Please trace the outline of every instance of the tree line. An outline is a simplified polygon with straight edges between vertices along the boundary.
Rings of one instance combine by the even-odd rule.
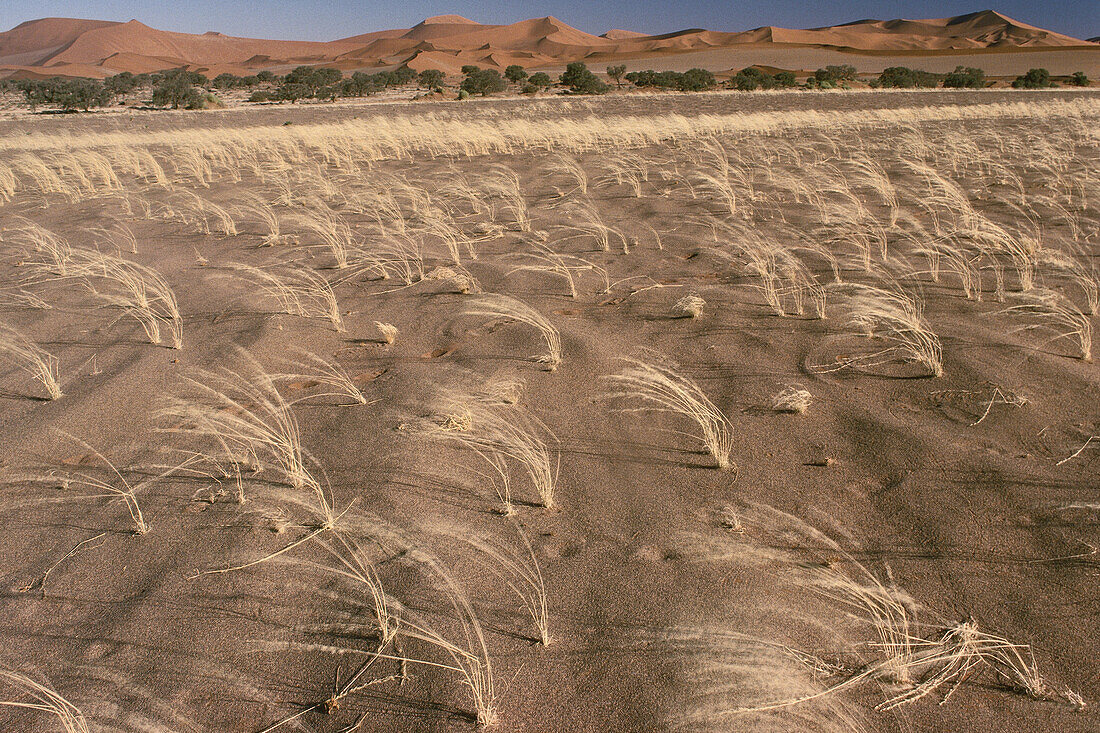
[[[34,80],[0,81],[0,91],[20,91],[32,112],[40,107],[71,111],[103,107],[139,90],[151,89],[150,104],[175,109],[197,109],[223,105],[213,92],[253,89],[249,102],[295,102],[305,99],[331,101],[337,98],[358,98],[416,83],[418,88],[441,94],[447,76],[440,70],[415,71],[407,67],[373,73],[355,72],[347,77],[339,69],[301,65],[281,77],[267,70],[243,77],[223,72],[211,80],[202,74],[181,69],[151,74],[134,74],[125,72],[100,80],[58,77]],[[463,66],[458,98],[504,92],[511,85],[522,94],[535,94],[557,84],[571,94],[595,95],[607,93],[612,88],[582,62],[572,62],[556,81],[543,71],[530,74],[520,65],[509,65],[503,73],[473,65]],[[814,89],[850,88],[857,71],[851,64],[820,67],[800,85],[792,72],[782,71],[772,74],[754,66],[744,68],[724,83],[725,88],[746,91],[795,88]],[[981,69],[961,66],[945,74],[898,66],[886,68],[868,84],[874,88],[931,88],[980,89],[990,85]],[[697,67],[684,72],[647,70],[627,72],[625,64],[607,66],[605,75],[620,89],[627,83],[635,87],[694,92],[716,89],[720,85],[712,72]],[[1013,88],[1040,89],[1059,86],[1046,69],[1034,68],[1012,81]],[[1088,86],[1091,80],[1081,71],[1060,79],[1069,86]]]

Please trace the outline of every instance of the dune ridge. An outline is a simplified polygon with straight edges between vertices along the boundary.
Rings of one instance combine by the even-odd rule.
[[[55,18],[29,21],[0,34],[0,77],[105,76],[125,71],[139,73],[182,67],[202,72],[254,73],[262,69],[280,70],[301,64],[325,64],[348,71],[406,65],[416,70],[435,68],[452,74],[468,63],[500,69],[514,63],[526,67],[558,66],[575,60],[603,60],[755,45],[779,48],[810,47],[854,52],[913,54],[962,52],[975,50],[1060,49],[1100,49],[1095,39],[1084,40],[1027,25],[990,9],[953,17],[932,19],[859,20],[841,25],[807,29],[768,26],[735,33],[693,29],[653,35],[615,28],[599,36],[584,32],[553,16],[534,18],[506,25],[483,24],[458,15],[431,16],[412,28],[377,31],[331,41],[288,41],[234,37],[215,32],[191,34],[158,30],[135,20],[124,22]]]

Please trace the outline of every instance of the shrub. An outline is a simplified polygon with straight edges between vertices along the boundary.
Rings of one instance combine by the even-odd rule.
[[[656,72],[652,70],[643,70],[645,71],[627,73],[624,78],[637,86],[642,87],[675,88],[679,87],[679,79],[681,75],[677,72],[666,71],[664,72]]]
[[[138,85],[138,77],[129,72],[121,72],[123,73],[108,77],[103,82],[104,86],[112,96],[118,96],[126,94],[134,90]]]
[[[483,96],[493,93],[504,91],[507,87],[505,80],[496,70],[488,69],[478,69],[466,76],[461,85],[461,89],[469,94],[479,94]]]
[[[879,86],[887,88],[929,88],[937,86],[938,82],[937,75],[921,70],[898,66],[885,68],[880,74],[877,81]]]
[[[473,65],[463,65],[461,68],[461,73],[466,76],[468,76],[478,71],[480,71],[480,67]]]
[[[529,82],[524,84],[524,86],[520,90],[521,93],[526,95],[535,94],[539,92],[541,88]]]
[[[274,73],[268,70],[262,70],[256,74],[257,80],[262,83],[273,83],[276,79]]]
[[[293,103],[303,98],[308,98],[312,96],[313,92],[306,84],[293,82],[286,82],[274,91],[273,99],[284,101],[289,101]]]
[[[215,77],[212,82],[212,86],[217,89],[228,90],[242,86],[241,82],[241,78],[229,73],[222,73]]]
[[[847,65],[831,65],[815,70],[814,77],[820,82],[828,81],[834,84],[843,81],[853,81],[856,77],[856,70],[854,66],[845,64]]]
[[[602,94],[608,92],[608,86],[592,73],[583,62],[573,62],[568,65],[566,71],[560,76],[560,82],[569,88],[573,94]]]
[[[339,83],[343,77],[342,72],[337,69],[307,66],[299,66],[286,75],[283,86],[302,85],[308,89],[310,93],[302,96],[312,96],[319,89]]]
[[[384,89],[386,80],[382,74],[367,74],[363,72],[356,72],[348,79],[343,80],[340,86],[341,95],[347,97],[357,97],[368,96]]]
[[[441,88],[445,79],[445,74],[441,70],[435,69],[427,69],[419,73],[418,79],[419,85],[426,88],[431,89]]]
[[[789,71],[781,71],[774,75],[773,77],[777,87],[782,88],[790,88],[796,86],[796,79],[794,73]]]
[[[1017,77],[1012,83],[1012,88],[1035,89],[1040,89],[1052,87],[1049,71],[1043,68],[1032,68],[1024,75]]]
[[[1086,74],[1081,71],[1077,71],[1070,77],[1069,82],[1071,85],[1081,87],[1086,87],[1090,85],[1090,81]]]
[[[200,97],[195,106],[189,106],[188,109],[223,109],[226,105],[221,99],[212,93],[208,92],[201,92]]]
[[[417,79],[418,75],[415,71],[406,66],[404,66],[390,73],[390,82],[389,86],[403,86],[408,84]]]
[[[182,107],[193,109],[201,105],[202,101],[202,94],[192,83],[187,73],[168,76],[153,88],[152,103],[158,106],[169,106],[173,109],[178,109]]]
[[[552,86],[553,82],[549,75],[543,72],[537,72],[529,77],[528,82],[532,85],[539,88],[546,88]]]
[[[506,69],[504,75],[509,82],[518,83],[528,78],[528,75],[526,71],[522,66],[516,65],[509,65]]]
[[[943,84],[943,88],[966,88],[981,89],[985,87],[986,81],[984,71],[978,68],[957,66],[953,72],[949,73],[944,77]]]
[[[274,97],[272,92],[264,90],[257,90],[249,97],[248,101],[256,103],[264,103],[272,101]]]
[[[752,91],[761,88],[768,89],[778,86],[775,78],[759,69],[751,66],[742,70],[731,79],[731,83],[734,88],[743,91]],[[791,76],[793,80],[793,74]]]
[[[678,88],[682,91],[702,91],[716,87],[716,81],[712,72],[699,68],[693,68],[682,74],[679,81]]]
[[[834,82],[826,79],[822,80],[815,76],[809,76],[804,86],[808,89],[835,89],[838,85]],[[880,85],[876,79],[874,86]]]

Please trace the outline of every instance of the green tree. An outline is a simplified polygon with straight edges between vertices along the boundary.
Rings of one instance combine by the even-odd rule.
[[[202,103],[202,93],[191,83],[191,78],[186,73],[172,75],[165,78],[153,88],[152,102],[156,106],[169,106],[173,109],[186,108],[195,108]]]
[[[418,79],[420,86],[429,89],[441,88],[445,79],[445,75],[443,71],[436,69],[426,69],[420,72]]]
[[[276,79],[274,73],[269,70],[262,70],[256,74],[256,78],[262,83],[273,83]]]
[[[796,77],[793,72],[787,71],[780,71],[773,76],[774,80],[777,87],[782,88],[791,88],[797,85]]]
[[[755,66],[751,66],[743,69],[731,79],[732,84],[734,88],[743,91],[752,91],[760,88],[769,89],[778,85],[775,78]]]
[[[313,96],[319,89],[337,84],[342,80],[343,76],[341,70],[325,67],[299,66],[286,75],[283,85],[300,84],[310,89],[310,94],[305,96]]]
[[[519,84],[518,83],[528,78],[528,74],[522,66],[518,65],[510,65],[505,69],[504,76],[510,82]]]
[[[560,82],[569,88],[573,94],[602,94],[608,92],[608,87],[591,72],[584,63],[579,61],[568,64],[565,72],[560,76]]]
[[[483,96],[493,93],[504,91],[507,87],[505,80],[495,69],[478,69],[467,75],[461,84],[461,89],[469,94],[479,94]]]
[[[553,82],[549,75],[544,72],[537,72],[529,77],[528,83],[538,88],[547,88],[552,86]]]
[[[626,72],[626,65],[613,65],[607,67],[606,72],[609,78],[615,81],[617,88],[622,88],[622,80]]]
[[[937,75],[922,70],[899,66],[897,67],[888,67],[881,72],[877,80],[879,86],[886,88],[931,88],[937,86],[938,82]]]
[[[1041,89],[1053,86],[1050,77],[1049,71],[1044,68],[1032,68],[1025,74],[1016,78],[1012,83],[1012,88],[1035,89]]]
[[[716,87],[716,81],[713,73],[707,70],[699,68],[693,68],[682,74],[678,86],[681,91],[703,91]]]
[[[391,76],[392,82],[392,86],[403,86],[412,82],[418,78],[417,73],[412,69],[406,66],[402,67],[393,71]]]
[[[120,96],[128,93],[134,90],[138,85],[138,78],[133,74],[129,72],[123,72],[106,78],[103,82],[106,89],[114,96]]]
[[[213,87],[217,89],[228,90],[241,86],[241,78],[229,73],[222,73],[215,77],[211,82]]]
[[[285,101],[290,101],[292,104],[301,99],[311,97],[315,92],[306,84],[299,82],[285,82],[273,93],[273,99]]]
[[[461,73],[466,76],[468,76],[478,71],[480,71],[480,67],[473,65],[463,65],[461,68]]]
[[[1090,85],[1090,81],[1086,74],[1082,71],[1077,71],[1072,74],[1069,80],[1069,83],[1074,86],[1082,87],[1086,87]]]

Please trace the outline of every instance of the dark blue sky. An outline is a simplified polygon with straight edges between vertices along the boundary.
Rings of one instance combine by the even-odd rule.
[[[920,18],[953,16],[990,7],[1020,21],[1078,37],[1100,36],[1100,0],[999,0],[914,0],[907,2],[884,0],[538,0],[529,3],[504,0],[390,0],[386,2],[347,0],[0,0],[0,31],[27,20],[47,16],[77,17],[124,21],[134,18],[157,28],[197,33],[214,30],[233,35],[286,39],[330,40],[375,30],[408,27],[431,15],[455,13],[483,23],[508,23],[534,16],[554,15],[582,30],[598,34],[614,27],[656,33],[694,27],[736,32],[768,24],[799,28],[840,23],[866,18]]]

